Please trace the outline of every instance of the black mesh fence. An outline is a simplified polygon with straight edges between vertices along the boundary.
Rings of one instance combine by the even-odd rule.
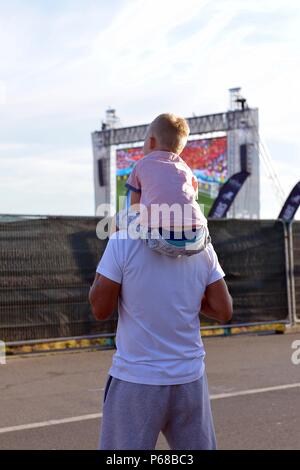
[[[117,321],[117,313],[109,321],[99,322],[94,320],[88,301],[88,291],[93,280],[97,264],[107,243],[96,238],[96,226],[99,219],[92,217],[48,217],[0,216],[0,340],[12,341],[87,335],[115,332]],[[209,225],[213,243],[225,272],[230,291],[234,299],[234,323],[243,322],[285,320],[288,316],[283,225],[279,222],[269,221],[222,220],[218,221],[211,220]]]
[[[226,274],[226,281],[234,301],[234,323],[279,320],[284,320],[288,318],[288,309],[284,235],[284,227],[281,221],[247,220],[212,220],[208,223],[214,247],[219,256],[219,260]]]
[[[299,221],[293,222],[292,227],[293,249],[294,272],[294,279],[296,311],[296,318],[300,321],[300,223]]]
[[[12,341],[45,338],[88,335],[98,333],[115,331],[116,318],[103,322],[95,322],[87,300],[89,288],[93,280],[97,263],[105,247],[105,243],[96,237],[96,229],[97,219],[88,217],[47,217],[41,218],[1,217],[0,224],[0,339],[8,341]]]

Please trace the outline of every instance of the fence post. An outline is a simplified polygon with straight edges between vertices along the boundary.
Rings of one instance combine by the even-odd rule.
[[[293,222],[288,224],[288,236],[289,254],[290,276],[291,299],[292,317],[292,323],[295,324],[299,322],[300,322],[300,321],[297,317],[296,306],[295,282],[294,261],[293,235],[293,233],[292,226]]]
[[[289,234],[289,230],[288,225],[286,222],[282,221],[284,232],[284,238],[285,260],[285,264],[287,293],[288,309],[288,316],[290,325],[294,325],[294,319],[292,303],[291,294],[291,283],[290,274],[291,270],[290,261],[290,251]]]

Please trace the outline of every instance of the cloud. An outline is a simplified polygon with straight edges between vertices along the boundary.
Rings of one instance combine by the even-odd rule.
[[[94,197],[93,188],[90,183],[93,179],[92,161],[90,157],[90,148],[84,149],[73,148],[66,152],[59,152],[51,151],[31,156],[1,159],[1,188],[0,213],[8,213],[63,214],[76,215],[93,214],[94,208]]]

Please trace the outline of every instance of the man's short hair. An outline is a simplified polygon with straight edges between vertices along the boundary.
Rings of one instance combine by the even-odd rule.
[[[166,113],[158,115],[150,125],[150,131],[157,140],[161,150],[166,150],[175,153],[181,153],[181,152],[186,144],[190,131],[187,121],[183,118],[171,113]]]

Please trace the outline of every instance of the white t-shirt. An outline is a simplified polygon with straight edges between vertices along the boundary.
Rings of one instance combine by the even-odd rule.
[[[175,258],[163,255],[153,251],[140,239],[134,240],[127,237],[126,231],[119,231],[111,237],[97,268],[97,272],[121,285],[118,310],[119,316],[116,339],[117,348],[109,374],[114,377],[129,382],[154,385],[170,385],[188,383],[196,380],[203,375],[205,354],[200,332],[199,312],[203,295],[207,286],[220,279],[225,275],[218,262],[217,256],[211,244],[202,252],[189,257],[185,256]]]

